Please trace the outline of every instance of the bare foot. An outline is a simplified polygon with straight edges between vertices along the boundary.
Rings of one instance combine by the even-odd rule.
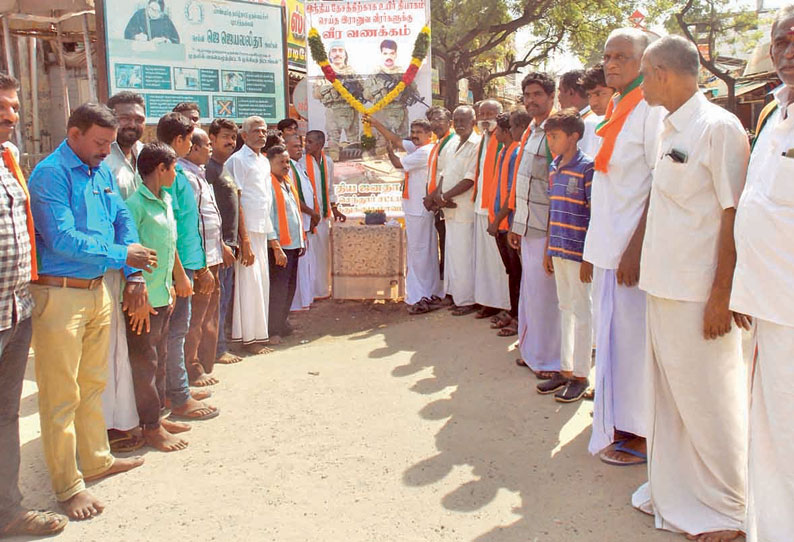
[[[212,396],[213,392],[210,390],[204,389],[199,390],[190,390],[190,394],[192,398],[198,401],[202,401]]]
[[[186,423],[174,421],[165,418],[161,420],[161,426],[167,431],[172,434],[177,434],[190,431],[193,427]]]
[[[82,520],[91,518],[101,514],[104,509],[104,504],[95,497],[87,490],[83,490],[72,497],[68,500],[60,503],[69,518],[76,520]]]
[[[190,382],[190,386],[200,387],[204,387],[212,385],[219,383],[219,380],[211,374],[204,373],[194,380]]]
[[[197,401],[190,397],[182,406],[172,408],[172,416],[178,418],[190,420],[203,420],[216,417],[219,413],[217,407],[212,406],[200,401]]]
[[[245,350],[249,353],[253,355],[259,355],[272,353],[274,350],[263,344],[255,343],[250,345],[245,346]],[[272,344],[272,338],[271,341]]]
[[[188,442],[169,433],[162,425],[155,429],[144,429],[143,434],[148,445],[159,451],[166,452],[170,452],[182,450],[188,446]]]
[[[224,364],[233,364],[241,362],[243,359],[242,357],[235,355],[227,351],[220,356],[216,359],[215,363]]]
[[[83,479],[87,482],[93,481],[131,470],[144,464],[144,458],[140,456],[133,456],[135,457],[123,458],[114,457],[114,461],[110,468],[99,474],[92,476],[86,477]]]
[[[687,539],[691,540],[695,540],[699,542],[728,542],[736,540],[743,535],[740,531],[732,531],[727,530],[723,531],[719,531],[699,534],[700,535],[687,535]]]

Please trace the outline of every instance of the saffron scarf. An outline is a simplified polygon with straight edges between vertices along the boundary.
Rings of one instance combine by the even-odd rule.
[[[329,176],[326,157],[324,152],[321,152],[321,156],[319,166],[321,181],[321,188],[323,196],[322,207],[322,212],[321,216],[325,218],[330,218],[331,214],[331,210],[329,205],[330,197],[330,193],[328,181]],[[306,155],[307,170],[316,198],[317,196],[317,186],[314,169],[314,165],[315,159],[311,154]]]
[[[482,165],[483,171],[483,176],[481,206],[482,209],[487,209],[492,202],[495,194],[496,157],[503,145],[497,141],[495,137],[491,134],[488,140],[488,144],[486,148],[485,158]],[[478,192],[478,180],[480,175],[481,165],[482,151],[485,141],[485,136],[480,141],[477,157],[474,188],[472,192],[471,201],[475,202]]]
[[[437,176],[438,160],[440,153],[454,135],[454,131],[449,130],[435,146],[431,151],[428,161],[429,180],[428,185],[428,193],[432,193],[437,187]]]
[[[516,195],[516,179],[524,153],[524,149],[532,131],[530,124],[525,131],[521,139],[517,158],[515,163],[512,182],[513,181],[509,197],[509,205],[511,210],[515,211]]]
[[[509,205],[508,198],[512,191],[512,186],[508,190],[508,179],[510,158],[519,145],[519,143],[514,141],[508,147],[503,148],[499,156],[498,174],[499,178],[499,194],[501,206]],[[508,229],[508,221],[507,217],[499,225],[499,230],[503,231]],[[495,212],[492,204],[489,210],[489,218],[492,223],[495,218]]]
[[[603,173],[607,173],[610,160],[615,148],[616,140],[624,125],[629,115],[638,104],[643,100],[644,96],[641,86],[642,76],[638,76],[621,94],[613,96],[608,105],[604,119],[596,128],[596,134],[602,138],[602,143],[596,155],[594,169]]]
[[[31,280],[35,280],[38,278],[37,271],[37,261],[35,241],[35,229],[30,204],[30,196],[24,176],[13,153],[9,147],[3,147],[2,158],[6,167],[16,179],[26,196],[26,209],[27,229],[29,237],[30,246],[31,268]]]
[[[279,238],[279,242],[281,246],[288,246],[293,242],[289,231],[285,198],[283,193],[282,182],[276,175],[271,174],[271,178],[275,197],[276,208],[278,216]],[[296,203],[300,200],[295,186],[285,177],[284,182],[292,193]],[[301,212],[298,213],[299,230],[303,231]]]
[[[290,164],[295,182],[296,188],[298,192],[301,202],[305,204],[305,200],[302,188],[301,177],[297,169],[293,160],[290,160]],[[317,210],[319,206],[316,193],[313,189],[313,209]],[[316,228],[312,228],[311,232],[315,234]]]

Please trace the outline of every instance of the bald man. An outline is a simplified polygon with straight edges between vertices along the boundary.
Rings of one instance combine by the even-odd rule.
[[[634,505],[655,516],[657,528],[686,533],[704,542],[722,542],[737,538],[744,526],[747,447],[747,375],[742,353],[740,325],[750,327],[744,317],[730,313],[729,304],[735,260],[734,218],[745,177],[750,148],[743,128],[737,117],[707,100],[698,89],[699,60],[696,46],[680,36],[667,36],[648,46],[641,61],[642,87],[647,104],[663,106],[668,112],[660,139],[649,202],[641,262],[639,288],[647,293],[646,350],[653,383],[653,419],[648,432],[648,483],[634,495]]]
[[[596,334],[596,375],[593,431],[589,449],[606,463],[620,465],[645,464],[645,442],[651,417],[651,397],[650,368],[643,354],[645,350],[645,293],[637,288],[640,272],[640,258],[651,179],[656,159],[663,108],[650,106],[644,99],[641,87],[640,61],[649,41],[648,35],[639,29],[618,29],[610,34],[604,49],[604,70],[607,85],[617,91],[596,134],[603,139],[596,155],[591,201],[591,217],[584,250],[584,260],[594,264],[593,295]]]
[[[509,323],[509,316],[506,311],[510,306],[509,298],[508,279],[494,238],[488,234],[488,226],[493,214],[492,208],[497,183],[496,166],[496,158],[502,146],[493,135],[496,125],[496,118],[502,111],[502,105],[496,100],[489,99],[481,102],[478,108],[478,125],[480,129],[481,139],[478,147],[475,171],[476,181],[473,194],[475,219],[474,234],[474,250],[475,276],[474,299],[481,307],[477,318],[487,318],[502,312],[503,320]],[[509,334],[500,330],[499,334]],[[514,331],[508,335],[515,335]]]

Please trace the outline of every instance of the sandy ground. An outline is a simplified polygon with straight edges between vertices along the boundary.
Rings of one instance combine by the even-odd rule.
[[[454,318],[445,311],[409,318],[401,305],[325,302],[296,318],[301,330],[289,341],[290,347],[271,355],[248,358],[242,364],[218,367],[214,401],[223,411],[218,419],[194,424],[188,450],[170,454],[145,452],[146,464],[138,470],[95,483],[91,489],[107,503],[106,513],[94,520],[71,523],[58,541],[212,540],[345,542],[464,541],[488,542],[543,541],[683,541],[683,537],[653,530],[652,519],[630,508],[629,495],[645,478],[644,467],[608,467],[586,453],[592,403],[564,405],[534,392],[535,378],[514,364],[510,340],[496,337],[483,322],[470,317]],[[38,423],[36,390],[30,366],[22,400],[22,488],[28,507],[43,508],[55,505],[43,460]]]

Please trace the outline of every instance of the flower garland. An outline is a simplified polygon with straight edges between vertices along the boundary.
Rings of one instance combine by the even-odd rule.
[[[399,82],[392,90],[373,105],[367,108],[355,97],[351,94],[338,77],[328,60],[326,50],[319,33],[314,27],[309,31],[308,42],[312,58],[320,66],[325,78],[348,104],[361,115],[372,115],[390,104],[412,83],[428,52],[430,41],[430,30],[426,25],[421,30],[415,41],[410,64]],[[375,147],[375,139],[372,134],[371,124],[365,120],[363,122],[364,134],[361,139],[362,147],[367,150]]]

